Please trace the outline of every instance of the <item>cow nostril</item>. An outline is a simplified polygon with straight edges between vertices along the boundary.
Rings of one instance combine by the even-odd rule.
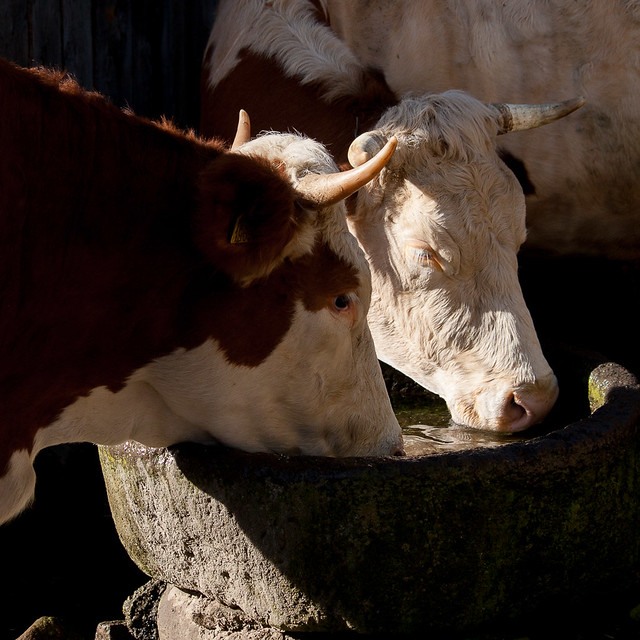
[[[391,455],[394,456],[406,456],[406,453],[403,447],[396,447],[393,451]]]
[[[505,406],[505,421],[511,424],[518,424],[526,417],[527,411],[525,407],[519,403],[514,393],[509,393]]]
[[[498,430],[510,432],[517,432],[522,431],[543,420],[553,406],[558,396],[558,389],[555,376],[551,376],[545,381],[515,387],[504,395],[500,411],[500,416]]]

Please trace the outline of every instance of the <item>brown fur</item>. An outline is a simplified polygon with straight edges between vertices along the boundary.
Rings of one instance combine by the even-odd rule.
[[[321,85],[303,85],[297,79],[286,76],[278,63],[247,51],[242,52],[240,61],[228,75],[212,90],[208,86],[210,50],[205,58],[201,80],[201,133],[205,136],[222,138],[228,142],[232,141],[236,130],[238,109],[249,107],[253,132],[264,130],[303,132],[310,137],[323,142],[343,169],[348,167],[346,154],[350,143],[357,134],[365,132],[377,121],[384,110],[397,102],[395,95],[390,91],[381,75],[373,70],[367,72],[363,83],[367,90],[363,94],[339,100],[329,105],[322,98],[324,91]]]
[[[51,423],[63,408],[99,385],[118,390],[134,370],[174,349],[195,347],[210,337],[217,339],[231,362],[251,366],[259,363],[273,350],[289,327],[296,298],[315,309],[318,300],[341,288],[340,275],[350,281],[352,272],[324,247],[316,248],[322,260],[304,259],[301,270],[288,261],[260,282],[243,289],[235,282],[253,268],[262,274],[275,267],[274,258],[295,231],[296,221],[293,193],[277,172],[249,157],[227,157],[220,143],[205,144],[167,124],[158,124],[124,113],[97,94],[85,92],[60,72],[26,71],[0,59],[0,119],[0,343],[1,471],[14,450],[31,448],[35,431]],[[247,215],[261,249],[244,247],[241,259],[233,256],[237,248],[228,246],[228,229],[238,215]],[[320,265],[338,265],[327,280],[304,279]]]
[[[246,174],[247,158],[242,156],[229,155],[211,164],[200,174],[199,185],[200,202],[195,222],[196,237],[199,247],[212,263],[238,280],[248,279],[265,274],[256,271],[257,266],[262,265],[269,270],[281,261],[281,254],[300,226],[299,220],[305,217],[300,209],[295,206],[295,194],[289,186],[274,180],[274,168],[258,159],[253,164],[249,181],[237,178]],[[237,225],[241,227],[243,238],[238,242],[229,242]],[[225,213],[230,210],[238,210],[238,216],[231,218]]]

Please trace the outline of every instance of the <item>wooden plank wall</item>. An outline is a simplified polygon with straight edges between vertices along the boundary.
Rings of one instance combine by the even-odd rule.
[[[99,90],[119,106],[129,106],[138,114],[154,118],[164,115],[171,116],[179,126],[197,128],[199,116],[199,78],[201,61],[214,17],[217,0],[0,0],[0,55],[23,66],[41,64],[62,68],[73,74],[84,88]]]

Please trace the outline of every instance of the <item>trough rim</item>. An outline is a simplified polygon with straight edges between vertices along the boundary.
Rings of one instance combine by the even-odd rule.
[[[589,389],[599,385],[603,390],[601,404],[589,415],[575,420],[564,426],[531,438],[497,445],[479,444],[472,448],[455,451],[437,451],[405,456],[370,456],[354,457],[297,456],[260,452],[248,452],[218,444],[181,443],[165,448],[154,448],[132,441],[113,446],[100,446],[106,451],[112,450],[118,456],[132,456],[142,460],[155,459],[155,465],[163,458],[164,464],[212,454],[219,460],[222,455],[258,475],[271,476],[277,471],[282,482],[290,474],[298,482],[331,477],[355,477],[373,470],[394,476],[414,473],[434,467],[450,470],[471,460],[477,469],[487,465],[494,468],[497,460],[507,469],[514,463],[530,462],[540,455],[563,454],[570,445],[573,453],[581,453],[574,448],[584,446],[587,451],[595,446],[606,446],[606,438],[620,437],[626,428],[630,433],[640,430],[640,383],[635,375],[621,365],[610,361],[594,367],[590,377]],[[620,385],[610,385],[610,379],[620,381]]]

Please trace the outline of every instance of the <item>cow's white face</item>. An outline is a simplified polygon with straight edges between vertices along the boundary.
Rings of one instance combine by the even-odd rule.
[[[377,180],[360,191],[350,226],[367,254],[372,270],[374,295],[369,320],[379,357],[445,399],[455,422],[475,427],[503,431],[519,431],[544,418],[557,398],[557,382],[542,352],[517,279],[517,252],[526,235],[524,197],[518,182],[495,154],[495,130],[487,108],[471,98],[454,94],[434,108],[427,98],[406,100],[386,113],[378,127],[382,139],[392,131],[400,140],[395,156]]]
[[[290,454],[334,456],[365,455],[390,455],[402,451],[401,432],[388,400],[365,315],[368,305],[368,292],[349,291],[348,309],[333,308],[329,301],[323,309],[311,312],[299,305],[292,324],[284,339],[258,367],[244,367],[230,364],[215,342],[211,341],[192,351],[168,357],[155,363],[143,373],[160,392],[173,414],[181,416],[191,425],[201,425],[201,433],[193,439],[211,438],[246,451],[263,451]]]

